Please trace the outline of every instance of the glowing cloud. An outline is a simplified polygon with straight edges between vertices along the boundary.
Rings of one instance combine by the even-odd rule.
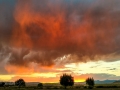
[[[120,25],[119,27],[120,20],[119,15],[120,17],[120,10],[119,0],[109,0],[109,2],[101,0],[96,1],[90,0],[84,1],[86,0],[28,0],[16,0],[13,7],[11,8],[10,17],[7,16],[6,13],[0,14],[0,18],[9,18],[8,21],[10,23],[2,23],[2,25],[0,21],[0,48],[0,61],[5,63],[5,67],[7,71],[12,72],[27,72],[26,68],[28,68],[32,65],[30,72],[35,72],[35,66],[42,67],[48,67],[52,68],[55,64],[59,66],[69,63],[86,62],[90,60],[93,61],[100,60],[111,61],[115,61],[120,59],[119,55],[120,53],[120,41],[119,43],[120,35]],[[3,11],[0,7],[0,12],[5,12],[9,13],[6,7]],[[19,71],[19,67],[23,67],[22,71]],[[115,4],[111,7],[112,2]],[[5,7],[0,5],[3,9]],[[10,3],[10,8],[12,5]],[[2,20],[4,22],[7,20]]]

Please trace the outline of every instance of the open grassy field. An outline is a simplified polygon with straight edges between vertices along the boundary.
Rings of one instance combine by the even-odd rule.
[[[13,87],[9,88],[11,87],[7,88],[0,88],[0,90],[64,90],[66,89],[46,89],[44,88],[45,89],[33,88],[19,88],[21,89],[17,88],[11,88]],[[68,88],[66,90],[120,90],[120,88],[100,88],[88,89],[81,88],[77,89],[73,88],[75,89],[71,88],[72,89]]]
[[[0,87],[0,90],[65,90],[64,87],[63,87],[59,84],[42,84],[44,85],[42,89],[36,86],[28,86],[19,88],[16,86],[2,87]],[[76,85],[72,87],[67,87],[67,90],[120,90],[120,84],[97,84],[99,85],[94,85],[96,86],[92,89],[87,89],[86,86],[82,85]]]
[[[38,86],[38,82],[27,82],[25,87],[21,87],[19,88],[18,86],[10,85],[12,86],[8,85],[3,86],[5,87],[0,87],[0,90],[65,90],[63,86],[62,86],[58,83],[43,83],[43,87],[38,87],[37,84]],[[95,84],[94,88],[92,90],[120,90],[120,84],[118,83],[113,83],[111,84]],[[67,90],[89,90],[91,89],[88,89],[85,83],[75,83],[74,86],[71,86],[67,87]]]

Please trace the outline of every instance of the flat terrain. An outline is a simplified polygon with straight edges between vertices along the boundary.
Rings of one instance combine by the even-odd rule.
[[[3,88],[5,87],[0,87],[0,90],[120,90],[120,88],[95,88],[91,89],[83,88],[66,88],[68,89],[60,88],[53,88],[55,87],[51,88],[47,88],[45,87],[42,89],[35,87],[28,87],[20,88],[20,89],[17,87],[7,87]]]
[[[38,89],[28,88],[30,89],[23,88],[19,89],[11,88],[5,88],[7,89],[3,88],[0,88],[0,90],[120,90],[120,88],[100,88],[88,89],[82,89],[84,88],[76,89]]]
[[[85,85],[78,84],[74,84],[76,85],[72,87],[67,87],[67,89],[63,89],[65,88],[63,87],[59,84],[54,84],[56,83],[48,84],[50,83],[46,84],[43,84],[43,89],[41,89],[39,86],[38,88],[36,83],[36,85],[32,84],[29,85],[29,86],[18,88],[20,87],[14,86],[10,86],[0,87],[0,90],[116,90],[120,90],[120,84],[96,84],[94,88],[92,89],[87,89]]]

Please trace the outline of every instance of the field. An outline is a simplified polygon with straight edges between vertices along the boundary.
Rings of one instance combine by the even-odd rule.
[[[57,90],[55,89],[24,89],[26,88],[20,89],[11,89],[13,88],[9,89],[6,89],[0,88],[0,90]],[[108,88],[104,88],[100,89],[96,88],[98,89],[56,89],[59,90],[107,90],[109,89]],[[120,88],[111,88],[108,90],[115,90],[120,90]]]
[[[34,86],[28,86],[19,88],[19,87],[14,86],[0,87],[0,90],[65,90],[64,87],[63,87],[58,84],[44,84],[43,88],[41,89],[40,87]],[[98,85],[94,85],[96,86],[92,89],[87,89],[86,86],[82,85],[76,85],[72,87],[67,87],[67,90],[120,90],[120,84],[109,84],[103,85],[105,84],[100,84]]]
[[[66,89],[46,89],[44,88],[45,89],[33,88],[19,88],[21,89],[17,88],[10,87],[8,88],[0,88],[0,90],[65,90]],[[73,88],[69,89],[71,88],[67,88],[66,90],[115,90],[120,90],[120,88],[100,88],[88,89],[81,88],[77,89]]]

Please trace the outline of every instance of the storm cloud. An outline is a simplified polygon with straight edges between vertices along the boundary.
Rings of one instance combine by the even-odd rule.
[[[14,0],[8,1],[0,0],[0,61],[3,62],[5,61],[6,65],[19,66],[23,66],[28,67],[32,63],[37,64],[41,66],[50,66],[58,64],[63,62],[64,65],[66,63],[85,62],[89,60],[95,61],[98,60],[111,61],[115,61],[120,59],[119,55],[120,53],[120,24],[119,26],[120,20],[120,0],[96,0],[98,1],[92,0],[36,0]]]

